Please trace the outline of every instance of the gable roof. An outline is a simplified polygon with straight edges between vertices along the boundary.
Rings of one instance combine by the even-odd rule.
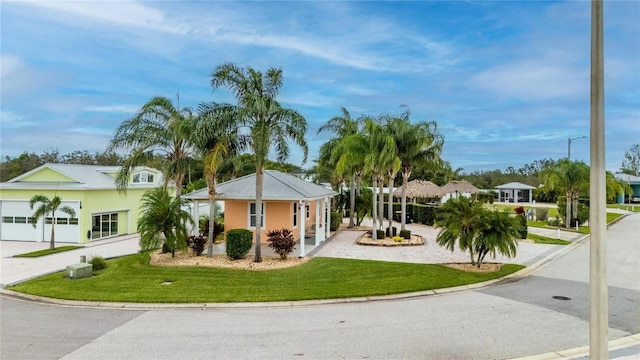
[[[335,191],[301,179],[297,177],[274,170],[265,170],[263,180],[263,200],[315,200],[330,196],[338,195]],[[227,181],[216,186],[216,200],[256,200],[256,173]],[[182,198],[187,199],[201,200],[208,199],[208,188],[204,188],[182,196]]]
[[[631,184],[640,184],[640,177],[638,176],[631,175],[627,174],[618,173],[614,176],[618,179],[627,182]]]
[[[121,166],[82,165],[74,164],[47,163],[5,182],[1,183],[2,189],[58,189],[62,190],[103,189],[116,189],[115,180],[115,174],[120,170]],[[68,181],[27,180],[28,178],[46,170],[50,170],[58,174],[62,177],[68,179]],[[160,179],[162,175],[158,170],[147,167],[136,167],[133,172],[138,172],[142,170],[146,170],[150,172],[156,173],[159,179],[157,183],[137,184],[129,184],[129,188],[150,188],[155,187],[161,182]]]
[[[497,189],[508,189],[527,190],[532,190],[536,187],[525,184],[518,182],[512,182],[505,184],[494,187]]]

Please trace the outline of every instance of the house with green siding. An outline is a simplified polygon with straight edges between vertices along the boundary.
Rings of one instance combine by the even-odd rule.
[[[126,192],[119,192],[114,182],[120,167],[112,166],[62,164],[48,163],[5,182],[0,183],[0,240],[45,242],[50,240],[51,226],[55,220],[56,242],[73,243],[85,243],[121,235],[136,233],[138,219],[140,215],[140,200],[145,191],[163,185],[162,175],[159,170],[147,167],[137,167],[132,171]],[[29,205],[29,201],[35,195],[43,195],[51,199],[57,195],[63,200],[61,206],[69,206],[75,210],[76,218],[70,218],[68,214],[57,211],[53,218],[31,219],[34,212]],[[37,224],[34,228],[32,221]]]

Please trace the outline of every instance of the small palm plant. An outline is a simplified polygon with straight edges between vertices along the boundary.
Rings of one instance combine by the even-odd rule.
[[[50,244],[50,250],[55,249],[55,227],[56,219],[55,215],[56,211],[61,211],[67,214],[72,218],[75,218],[75,210],[68,206],[61,206],[61,199],[58,195],[50,199],[43,195],[36,195],[31,198],[29,204],[32,211],[38,203],[36,210],[32,216],[32,225],[36,228],[37,219],[41,217],[52,217]]]
[[[137,230],[140,234],[140,244],[142,251],[149,251],[159,248],[163,243],[171,252],[173,257],[175,257],[175,251],[187,248],[187,242],[188,232],[186,226],[188,222],[192,225],[194,223],[190,215],[187,211],[182,209],[182,206],[185,201],[180,198],[173,197],[165,188],[156,188],[146,192],[142,197],[141,216],[138,222]]]

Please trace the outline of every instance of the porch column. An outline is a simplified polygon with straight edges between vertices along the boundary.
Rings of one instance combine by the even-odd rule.
[[[304,257],[305,253],[305,230],[306,208],[305,204],[303,201],[299,201],[298,207],[299,206],[298,212],[300,228],[300,257]]]
[[[194,206],[193,215],[193,219],[195,223],[195,225],[191,232],[192,235],[197,236],[199,235],[199,205],[200,207],[199,201],[194,199],[193,202]]]
[[[316,228],[315,235],[315,243],[316,247],[318,245],[320,241],[320,237],[322,236],[322,232],[325,228],[322,228],[322,222],[320,217],[321,213],[321,209],[320,202],[323,200],[319,199],[316,202],[315,223]]]
[[[323,241],[329,238],[330,236],[331,213],[330,204],[330,198],[325,196],[326,219],[326,225],[325,223],[326,229],[326,235],[324,240],[323,238]]]

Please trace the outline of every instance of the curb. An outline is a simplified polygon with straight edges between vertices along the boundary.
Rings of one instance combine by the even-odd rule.
[[[589,356],[589,346],[583,346],[577,348],[562,350],[554,352],[511,359],[509,360],[565,360],[581,358]],[[608,348],[609,352],[620,349],[632,347],[636,346],[640,346],[640,333],[636,334],[630,335],[614,340],[608,342]],[[615,357],[611,358],[615,360]]]

